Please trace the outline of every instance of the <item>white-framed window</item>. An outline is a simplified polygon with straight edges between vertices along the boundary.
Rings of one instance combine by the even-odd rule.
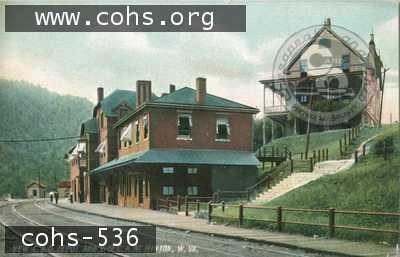
[[[307,103],[308,101],[308,96],[306,95],[300,95],[300,103]]]
[[[135,142],[138,143],[140,139],[140,132],[139,121],[135,121]]]
[[[199,187],[197,186],[191,186],[187,187],[187,195],[192,196],[197,196],[199,193]]]
[[[229,120],[226,118],[217,118],[216,123],[216,140],[219,140],[224,141],[229,140],[230,136],[230,131]]]
[[[144,139],[147,139],[149,134],[149,123],[148,114],[144,116],[143,121],[144,137]]]
[[[342,56],[341,63],[341,67],[343,71],[349,71],[350,67],[350,56],[349,54],[345,54],[343,55]]]
[[[174,194],[174,186],[163,186],[162,189],[162,194],[165,196],[173,196]]]
[[[189,167],[187,171],[189,175],[190,174],[197,174],[198,172],[198,168],[194,167]]]
[[[308,70],[308,65],[307,60],[303,59],[302,58],[299,62],[300,68],[300,72],[303,73],[307,74]]]
[[[171,174],[175,172],[175,171],[174,167],[163,167],[162,169],[162,173],[167,174]]]
[[[126,147],[131,145],[132,143],[132,123],[129,124],[121,129],[120,136],[120,145]]]
[[[179,114],[178,115],[178,125],[177,123],[178,129],[178,138],[191,138],[192,122],[192,118],[191,114],[185,113],[181,113]]]

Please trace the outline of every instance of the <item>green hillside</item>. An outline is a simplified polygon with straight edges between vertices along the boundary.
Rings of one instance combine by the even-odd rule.
[[[349,169],[336,174],[325,176],[296,189],[265,204],[266,207],[274,207],[270,210],[262,209],[245,209],[244,214],[245,220],[243,226],[257,228],[276,229],[276,225],[267,220],[276,220],[276,207],[307,209],[323,209],[334,208],[338,210],[346,210],[376,212],[400,212],[400,130],[398,125],[383,126],[378,135],[368,145],[368,154]],[[292,222],[316,223],[323,226],[307,226],[296,224],[284,224],[284,232],[297,233],[313,236],[327,236],[328,232],[324,225],[328,224],[328,215],[320,213],[308,213],[297,211],[284,213],[283,219]],[[370,215],[344,214],[336,214],[336,225],[392,230],[400,230],[399,217],[385,216],[378,217]],[[355,240],[367,240],[394,245],[398,242],[398,235],[391,233],[369,232],[341,229],[337,228],[334,237]],[[214,212],[218,217],[214,220],[225,223],[237,224],[238,211],[237,207],[229,207],[223,214],[219,208]],[[388,159],[384,159],[383,144],[388,145]]]
[[[339,129],[341,130],[336,130],[321,132],[310,133],[310,137],[309,154],[314,150],[325,148],[329,148],[329,159],[338,159],[343,158],[340,156],[339,145],[339,140],[344,138],[344,136],[348,131],[348,129]],[[297,135],[277,139],[270,143],[265,146],[269,151],[273,146],[281,152],[283,151],[285,147],[292,152],[294,157],[299,160],[300,156],[300,152],[305,152],[306,135]],[[347,152],[345,156],[349,156],[350,153],[361,143],[374,135],[378,134],[383,130],[380,128],[369,127],[365,127],[361,129],[359,137],[353,141]]]
[[[79,129],[80,123],[91,116],[92,103],[86,99],[72,96],[62,96],[35,85],[21,81],[0,80],[0,111],[1,115],[0,130],[0,140],[19,139],[53,138],[79,135]],[[37,179],[38,171],[41,170],[41,180],[48,186],[49,190],[54,190],[56,181],[68,177],[68,164],[63,158],[68,148],[76,142],[76,140],[70,140],[47,142],[13,143],[0,142],[0,173],[3,177],[0,181],[0,196],[6,193],[10,193],[17,197],[24,196],[24,187],[29,181]]]

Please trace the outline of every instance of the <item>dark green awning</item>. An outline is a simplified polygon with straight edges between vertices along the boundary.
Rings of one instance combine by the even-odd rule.
[[[132,164],[178,164],[201,165],[220,165],[227,166],[231,165],[238,166],[256,166],[260,164],[254,153],[246,151],[215,150],[207,149],[152,149],[147,151],[124,156],[119,159],[116,159],[91,171],[90,174],[95,174],[116,168]]]

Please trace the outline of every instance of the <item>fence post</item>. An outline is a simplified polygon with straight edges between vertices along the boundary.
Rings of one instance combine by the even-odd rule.
[[[356,149],[354,153],[355,163],[359,162],[358,161],[358,152]]]
[[[313,170],[313,165],[314,167],[313,163],[314,164],[313,162],[313,158],[310,158],[310,172],[314,171]]]
[[[200,201],[198,200],[196,200],[196,210],[198,214],[200,211]]]
[[[292,159],[292,152],[290,150],[288,153],[289,155],[289,159]]]
[[[351,130],[348,130],[348,131],[349,145],[352,140],[351,134]]]
[[[303,160],[303,152],[301,152],[301,160]]]
[[[266,149],[267,148],[263,147],[263,153],[262,158],[263,156],[262,161],[262,169],[265,170],[265,163],[266,153]]]
[[[321,151],[322,150],[318,149],[318,162],[322,161],[321,160],[320,158],[321,156]]]
[[[185,216],[189,216],[189,207],[188,196],[185,196]]]
[[[313,157],[312,157],[314,160],[315,162],[316,158],[316,152],[317,151],[313,150]]]
[[[288,154],[287,148],[285,145],[284,149],[285,153],[284,154],[286,160],[288,156]]]
[[[363,151],[362,155],[365,156],[366,154],[366,144],[363,145],[363,150],[361,151]]]
[[[272,146],[271,151],[271,169],[274,165],[274,161],[273,163],[275,152],[275,148],[276,147]]]
[[[240,204],[239,207],[239,227],[243,225],[243,204]]]
[[[212,201],[209,201],[208,204],[208,223],[211,223],[212,219]]]
[[[225,210],[225,203],[226,202],[222,201],[222,212],[226,211]]]
[[[326,148],[326,156],[325,154],[326,160],[329,160],[329,148]]]
[[[283,207],[279,206],[277,208],[277,229],[278,231],[282,231],[282,208]]]
[[[329,211],[329,225],[328,223],[329,231],[329,237],[332,238],[334,237],[335,231],[335,210],[334,208],[330,208]]]
[[[247,189],[247,201],[250,202],[250,189]]]
[[[342,141],[340,138],[339,142],[339,146],[340,156],[344,155],[343,154]]]
[[[325,150],[323,147],[322,152],[322,160],[325,160]]]
[[[344,149],[346,152],[347,148],[347,137],[345,132],[344,137]]]
[[[271,187],[271,178],[268,174],[267,179],[267,189],[270,189]]]
[[[293,159],[290,159],[290,171],[292,174],[294,170],[293,163]]]
[[[179,213],[181,210],[181,206],[180,195],[177,195],[177,201],[176,199],[177,203],[177,207]]]
[[[171,200],[167,199],[167,208],[168,212],[170,208],[170,201]]]

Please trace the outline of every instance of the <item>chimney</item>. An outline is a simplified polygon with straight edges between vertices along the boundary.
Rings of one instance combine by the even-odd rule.
[[[103,100],[104,96],[104,89],[102,87],[98,87],[97,90],[97,103],[99,103]]]
[[[175,92],[176,88],[175,85],[171,84],[170,83],[169,89],[169,93],[171,93]]]
[[[202,78],[198,77],[200,78],[196,78],[196,91],[197,89],[196,96],[196,102],[199,104],[204,104],[204,102],[206,94],[206,78]]]
[[[136,83],[136,107],[138,107],[145,103],[150,101],[152,93],[151,92],[151,81],[139,80]]]
[[[325,21],[324,25],[329,28],[331,28],[331,19],[329,18],[328,17]]]

